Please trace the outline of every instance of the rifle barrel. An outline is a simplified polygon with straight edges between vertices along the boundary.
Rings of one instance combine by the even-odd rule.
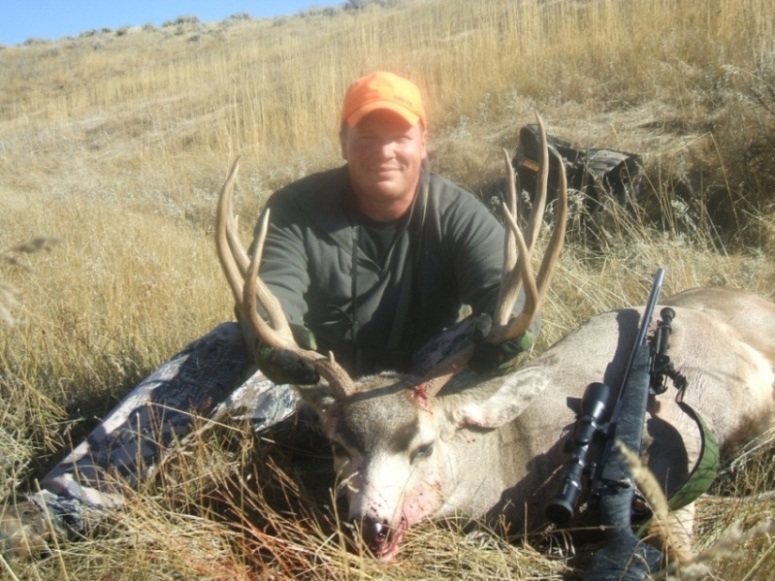
[[[638,331],[635,344],[631,352],[625,372],[620,385],[615,407],[611,417],[614,423],[618,419],[621,406],[622,396],[624,388],[627,383],[633,364],[636,353],[639,347],[645,343],[649,328],[658,299],[660,293],[665,279],[665,269],[661,267],[657,269],[646,305],[644,311]]]

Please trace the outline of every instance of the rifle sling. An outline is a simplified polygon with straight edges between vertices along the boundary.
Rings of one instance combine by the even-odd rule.
[[[700,432],[701,440],[700,454],[694,467],[688,476],[687,480],[668,499],[669,510],[675,511],[692,503],[708,490],[717,475],[719,466],[719,450],[717,442],[712,432],[697,411],[686,402],[678,401],[677,403],[686,414],[696,422]],[[649,517],[639,528],[636,534],[639,538],[645,533],[651,521]]]

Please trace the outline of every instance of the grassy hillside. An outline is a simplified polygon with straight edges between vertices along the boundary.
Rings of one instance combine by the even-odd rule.
[[[231,315],[230,294],[219,270],[212,240],[215,194],[232,158],[243,157],[237,201],[246,239],[262,203],[274,189],[307,173],[340,163],[337,136],[340,101],[350,80],[376,69],[394,70],[416,80],[428,107],[434,169],[477,193],[489,192],[503,174],[500,148],[515,150],[519,128],[541,113],[551,133],[582,147],[609,147],[643,154],[647,193],[632,217],[608,207],[601,231],[573,230],[545,312],[544,347],[565,334],[584,318],[605,309],[643,301],[655,268],[667,267],[667,293],[706,283],[743,287],[775,299],[775,21],[775,0],[683,2],[676,0],[399,0],[367,3],[362,10],[313,9],[290,18],[257,21],[240,15],[210,26],[186,17],[159,27],[125,28],[0,49],[0,408],[0,496],[28,488],[137,381],[180,348]],[[284,455],[269,455],[266,444],[238,426],[202,440],[195,456],[180,454],[146,490],[132,496],[132,513],[109,536],[65,546],[46,562],[15,569],[20,578],[118,579],[419,578],[559,578],[584,561],[561,546],[506,545],[496,538],[430,526],[411,534],[403,557],[388,570],[364,557],[343,552],[330,509],[305,501],[306,491],[280,470]],[[761,578],[773,565],[770,540],[751,541],[715,570],[722,579]],[[747,527],[772,513],[772,506],[708,505],[704,507],[701,546],[709,546],[735,518]],[[727,486],[763,487],[769,480],[767,456],[760,473],[749,472]],[[292,508],[260,509],[286,495]],[[259,511],[266,528],[251,524]]]

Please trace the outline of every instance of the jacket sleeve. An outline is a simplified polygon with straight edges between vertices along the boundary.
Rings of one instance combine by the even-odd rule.
[[[266,207],[271,210],[269,228],[264,248],[260,270],[260,277],[279,300],[282,305],[290,323],[302,324],[306,311],[305,296],[310,284],[305,246],[305,228],[302,222],[303,213],[294,210],[294,204],[297,203],[295,196],[285,195],[286,190],[279,190],[269,200]]]
[[[472,194],[460,195],[459,202],[451,210],[448,223],[452,240],[455,246],[453,252],[455,259],[454,267],[463,302],[471,306],[474,313],[487,313],[492,315],[496,309],[501,280],[504,252],[505,229],[479,199]],[[513,309],[515,315],[523,310],[525,300],[524,291],[521,291]],[[540,315],[531,328],[535,336],[540,328]]]

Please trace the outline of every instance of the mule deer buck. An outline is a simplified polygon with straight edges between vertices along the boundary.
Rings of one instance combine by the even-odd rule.
[[[549,349],[508,376],[484,379],[464,368],[473,348],[470,344],[440,362],[430,375],[419,377],[386,373],[354,382],[332,357],[298,348],[277,300],[257,276],[263,242],[260,233],[252,262],[238,240],[231,204],[237,169],[236,161],[220,192],[217,241],[219,258],[239,308],[261,340],[274,347],[293,350],[313,363],[324,381],[315,386],[297,387],[305,401],[317,411],[334,452],[334,465],[349,504],[349,519],[358,522],[365,542],[375,557],[386,560],[395,556],[407,528],[424,519],[457,516],[473,517],[505,515],[513,531],[539,531],[548,524],[543,509],[556,490],[566,456],[563,448],[573,431],[579,401],[588,383],[602,381],[619,386],[643,309],[633,306],[594,316]],[[725,452],[764,429],[772,419],[775,355],[775,305],[743,291],[706,288],[682,293],[665,302],[675,310],[669,355],[676,369],[688,382],[682,396],[705,420]],[[508,243],[501,305],[488,341],[521,334],[540,310],[563,245],[567,200],[566,187],[560,187],[556,226],[536,276],[529,266],[542,218],[546,187],[545,183],[524,237],[510,212],[506,212]],[[684,482],[698,456],[701,437],[697,426],[668,394],[649,400],[643,446],[646,463],[669,495]],[[525,312],[508,321],[518,286],[525,286]],[[257,300],[268,314],[268,324],[257,313]],[[510,166],[512,205],[516,195]],[[265,234],[268,218],[265,213],[261,229]],[[544,139],[544,167],[549,156]]]

